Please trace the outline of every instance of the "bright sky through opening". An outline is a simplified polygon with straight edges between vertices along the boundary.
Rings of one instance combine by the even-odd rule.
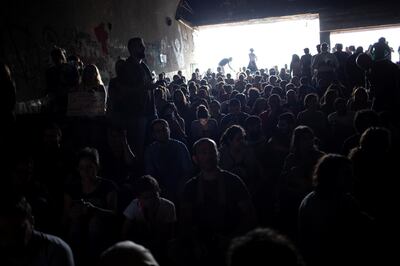
[[[304,55],[303,49],[308,47],[312,55],[316,53],[316,45],[320,42],[319,33],[319,20],[317,15],[305,15],[303,16],[290,17],[289,19],[282,18],[265,20],[261,20],[247,24],[242,23],[238,24],[231,24],[208,26],[200,27],[194,36],[195,48],[195,58],[197,65],[202,72],[210,68],[215,71],[218,64],[221,59],[229,57],[233,58],[231,65],[235,71],[244,66],[248,67],[249,59],[249,49],[253,48],[258,59],[257,64],[258,68],[270,68],[276,65],[281,69],[286,64],[289,66],[293,54]],[[224,71],[231,72],[227,66]]]

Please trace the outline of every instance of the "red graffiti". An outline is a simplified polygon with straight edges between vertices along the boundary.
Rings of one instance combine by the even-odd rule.
[[[106,55],[108,55],[108,39],[109,35],[105,28],[105,24],[103,22],[98,25],[98,26],[94,28],[94,32],[96,36],[97,40],[101,45],[103,54]]]

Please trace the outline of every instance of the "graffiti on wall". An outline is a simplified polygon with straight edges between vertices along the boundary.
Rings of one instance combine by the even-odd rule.
[[[41,34],[34,34],[32,29],[27,25],[8,25],[0,34],[2,40],[1,53],[6,61],[11,67],[17,86],[23,95],[30,97],[37,97],[44,91],[45,83],[44,77],[45,69],[51,65],[50,52],[55,45],[65,49],[68,55],[77,54],[85,64],[97,64],[105,84],[114,76],[114,65],[119,56],[127,56],[127,49],[126,45],[121,43],[117,40],[110,41],[112,25],[107,22],[100,22],[89,32],[82,31],[75,27],[69,27],[61,29],[56,29],[50,26],[44,26],[41,30]]]

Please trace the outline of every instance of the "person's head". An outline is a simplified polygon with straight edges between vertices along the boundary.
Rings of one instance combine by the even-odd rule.
[[[254,51],[254,49],[252,48],[250,48],[250,52],[253,53]]]
[[[154,98],[156,105],[162,101],[164,100],[165,102],[167,99],[167,97],[164,87],[160,86],[157,86],[159,87],[154,90]]]
[[[170,130],[169,125],[167,121],[163,119],[157,119],[153,121],[151,126],[152,130],[153,138],[157,141],[163,143],[167,142],[170,138]]]
[[[221,106],[219,102],[220,101],[214,100],[213,99],[210,103],[209,108],[210,106],[210,112],[212,116],[219,114],[221,110]]]
[[[237,93],[235,96],[235,98],[239,100],[241,104],[241,107],[244,108],[247,104],[247,98],[245,94],[243,93]],[[242,111],[244,111],[243,109]]]
[[[279,108],[281,103],[281,99],[279,95],[277,94],[272,94],[268,99],[268,105],[271,110],[275,110]]]
[[[337,90],[332,89],[328,89],[325,93],[323,97],[323,100],[325,104],[328,104],[333,105],[335,100],[338,96]]]
[[[255,102],[254,103],[252,110],[252,114],[257,115],[261,114],[266,108],[267,106],[267,100],[264,98],[257,98]]]
[[[291,89],[289,90],[288,90],[286,94],[286,98],[288,103],[296,103],[297,101],[297,94],[295,90]]]
[[[54,47],[50,54],[52,60],[54,65],[59,65],[67,62],[66,58],[66,54],[65,50],[59,47]]]
[[[274,94],[279,95],[277,96],[283,97],[284,93],[283,94],[283,89],[281,87],[277,86],[276,86],[272,88],[270,93],[271,95]]]
[[[321,157],[315,167],[313,178],[314,187],[316,192],[322,195],[327,196],[336,196],[345,194],[351,192],[353,183],[353,168],[350,159],[341,155],[333,154],[328,154]]]
[[[289,241],[286,237],[269,228],[257,228],[240,237],[233,239],[228,250],[227,257],[227,265],[230,266],[264,265],[285,266],[303,266],[304,264],[303,260],[299,252],[296,248],[293,243]]]
[[[131,56],[137,59],[138,60],[144,59],[145,57],[145,46],[142,38],[138,37],[133,37],[135,38],[131,38],[128,42],[128,50]]]
[[[94,180],[97,176],[98,170],[99,172],[100,164],[99,154],[96,148],[84,147],[78,154],[78,171],[81,178],[81,179],[90,180]]]
[[[300,86],[300,78],[297,76],[293,76],[290,81],[290,83],[291,83],[295,86],[297,87]]]
[[[269,79],[269,83],[274,86],[277,84],[277,80],[278,80],[277,76],[273,75],[270,75]]]
[[[218,168],[218,156],[219,156],[217,147],[216,143],[212,140],[208,138],[202,138],[194,143],[193,148],[193,161],[197,164],[201,171],[207,171],[205,172],[213,171]]]
[[[318,108],[318,95],[314,93],[309,93],[311,94],[307,94],[304,99],[304,105],[306,109],[314,110]]]
[[[368,152],[368,153],[377,155],[386,153],[389,149],[391,144],[391,136],[390,131],[385,128],[379,127],[371,127],[364,131],[364,132],[361,136],[359,145],[362,150]]]
[[[359,87],[354,91],[353,96],[355,102],[363,102],[363,103],[368,101],[368,94],[366,90],[362,87]]]
[[[290,90],[295,90],[296,88],[295,84],[291,83],[287,83],[284,88],[286,92]]]
[[[322,43],[321,46],[321,52],[327,52],[329,48],[328,44],[326,43]]]
[[[233,114],[237,114],[241,112],[241,103],[238,99],[234,98],[235,99],[231,99],[229,103],[229,113]]]
[[[235,125],[233,125],[228,128],[224,132],[221,137],[220,143],[222,146],[226,146],[235,150],[235,149],[239,149],[243,146],[245,137],[245,131],[241,126]]]
[[[358,46],[355,51],[355,53],[360,54],[361,52],[362,54],[364,50],[362,46]]]
[[[304,48],[304,52],[305,54],[309,54],[310,53],[309,48]]]
[[[173,100],[176,106],[177,105],[183,105],[181,104],[185,105],[187,104],[187,100],[183,92],[181,91],[183,90],[177,89],[179,90],[175,90],[173,96]],[[190,90],[190,87],[189,88]]]
[[[371,55],[370,55],[366,53],[359,53],[356,59],[356,65],[361,69],[365,71],[370,69],[371,68],[373,63]]]
[[[208,91],[207,87],[203,86],[201,87],[200,88],[198,92],[198,97],[204,99],[208,99],[209,97]]]
[[[124,154],[124,148],[126,135],[126,131],[121,127],[114,125],[113,126],[110,122],[110,126],[107,131],[107,138],[108,146],[113,154],[114,156],[119,157]]]
[[[158,264],[149,250],[142,246],[135,243],[131,241],[123,241],[115,244],[109,248],[101,254],[99,262],[99,266],[124,266],[128,265],[143,266],[158,266]]]
[[[197,108],[196,115],[198,120],[199,119],[208,119],[209,117],[209,113],[207,107],[203,105],[199,105]]]
[[[291,134],[293,130],[296,123],[296,120],[294,115],[290,112],[287,112],[283,113],[279,116],[277,126],[278,130],[283,133]]]
[[[156,179],[150,175],[145,175],[140,177],[139,177],[134,180],[133,185],[134,188],[141,207],[148,210],[157,208],[158,205],[160,200],[160,193],[161,191],[158,183]]]
[[[17,252],[21,252],[28,244],[31,238],[33,230],[34,220],[31,207],[30,205],[24,197],[13,191],[6,191],[4,187],[0,197],[0,250],[14,254]]]
[[[291,150],[295,153],[297,153],[301,151],[306,151],[314,149],[314,141],[315,137],[314,133],[310,127],[301,125],[296,127],[293,133],[292,137],[291,146]]]
[[[299,62],[300,61],[300,57],[296,54],[293,54],[292,57],[292,62]]]
[[[339,43],[338,43],[335,45],[336,51],[340,51],[339,52],[343,50],[343,44]]]
[[[346,114],[347,110],[346,101],[344,98],[336,98],[335,103],[334,101],[334,105],[335,111],[339,114]]]
[[[90,86],[94,86],[103,85],[103,82],[101,78],[100,73],[96,65],[92,64],[88,64],[84,69],[82,75],[82,83],[85,85]]]
[[[227,79],[231,79],[231,74],[229,73],[226,75]]]
[[[254,100],[260,97],[260,93],[258,89],[256,88],[250,88],[248,92],[249,98],[250,100]]]
[[[43,131],[43,144],[45,148],[59,148],[61,144],[62,132],[60,128],[57,124],[52,123],[47,125],[46,125]]]
[[[358,134],[362,134],[367,128],[371,127],[375,127],[379,126],[380,120],[378,113],[372,110],[366,109],[362,110],[360,110],[356,112],[354,119],[354,127],[356,131]]]
[[[254,115],[256,116],[251,116],[246,119],[245,123],[245,127],[246,135],[248,140],[257,140],[262,133],[261,126],[261,120],[258,116]]]
[[[319,43],[317,46],[316,44],[316,49],[318,53],[321,53],[321,46]]]

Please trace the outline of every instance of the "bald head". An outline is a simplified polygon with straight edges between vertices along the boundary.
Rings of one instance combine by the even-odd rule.
[[[142,246],[135,243],[131,241],[124,241],[116,244],[112,246],[101,254],[99,266],[158,266],[158,264],[152,255],[151,252]]]

